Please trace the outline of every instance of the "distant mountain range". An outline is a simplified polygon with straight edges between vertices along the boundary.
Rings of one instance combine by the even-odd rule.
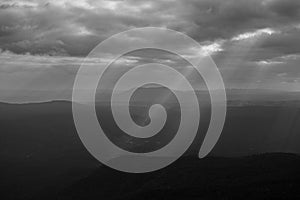
[[[60,100],[71,101],[72,97],[72,89],[68,90],[57,91],[49,90],[33,90],[27,91],[1,90],[0,102],[15,103],[33,103],[42,102],[55,101]],[[278,90],[248,89],[226,89],[227,97],[229,101],[296,101],[300,100],[300,91],[282,91]],[[149,96],[148,92],[152,93],[155,91],[159,93],[163,90],[156,85],[151,85],[140,88],[142,89],[144,98],[146,98]],[[201,97],[209,93],[205,90],[196,90],[196,94]],[[106,95],[111,93],[111,89],[108,89],[100,92],[98,95]],[[118,91],[124,93],[134,90],[135,89],[124,91]],[[180,93],[185,91],[179,90]]]

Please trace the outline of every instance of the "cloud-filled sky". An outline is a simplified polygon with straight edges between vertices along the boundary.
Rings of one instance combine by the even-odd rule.
[[[7,101],[14,99],[34,100],[57,99],[69,98],[76,73],[84,57],[100,42],[114,34],[137,27],[146,27],[151,26],[164,27],[182,32],[193,38],[202,45],[202,50],[213,58],[220,70],[227,88],[251,88],[255,89],[300,90],[300,1],[296,0],[158,0],[154,1],[138,0],[63,0],[57,1],[45,0],[0,0],[0,100]],[[139,56],[124,57],[120,62],[120,66],[130,63],[138,63],[146,58],[140,54]],[[93,59],[87,62],[99,62]]]

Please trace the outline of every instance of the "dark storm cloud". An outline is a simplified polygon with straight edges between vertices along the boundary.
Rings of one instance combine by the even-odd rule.
[[[184,19],[193,27],[190,34],[194,37],[198,38],[198,40],[206,40],[208,39],[213,40],[216,38],[222,38],[227,39],[232,37],[237,34],[263,28],[270,27],[279,29],[283,26],[291,25],[295,23],[299,23],[299,19],[300,15],[299,10],[300,6],[298,1],[291,0],[285,1],[284,0],[278,1],[247,0],[227,0],[223,1],[219,0],[205,0],[203,1],[192,0],[182,3],[188,5],[181,7],[183,11],[181,14]],[[292,7],[294,15],[279,9],[283,5],[288,8]]]
[[[156,26],[163,26],[185,32],[200,42],[222,39],[228,40],[236,35],[251,31],[268,27],[280,30],[287,26],[292,26],[299,23],[299,1],[291,0],[267,0],[263,1],[259,0],[188,0],[182,1],[178,0],[146,1],[128,0],[130,1],[12,1],[4,1],[0,6],[0,49],[9,50],[16,53],[22,53],[60,55],[85,56],[98,43],[113,34],[133,27]]]
[[[290,54],[296,54],[300,52],[300,28],[296,28],[289,30],[280,34],[274,34],[262,41],[259,47],[264,49],[267,51],[274,51],[278,53],[279,54],[285,55]]]
[[[98,35],[90,35],[84,32],[84,27],[79,27],[76,23],[77,13],[69,9],[49,4],[51,3],[46,3],[42,4],[39,4],[34,7],[14,6],[0,10],[0,48],[17,53],[24,53],[28,52],[34,54],[67,55],[65,54],[78,55],[82,55],[91,50],[93,44],[101,40]]]
[[[274,0],[269,4],[269,8],[274,12],[279,15],[287,18],[294,19],[298,17],[299,17],[300,9],[300,1],[294,0]]]
[[[7,49],[14,52],[19,53],[29,52],[35,54],[41,53],[58,52],[63,52],[65,51],[63,47],[64,46],[63,42],[56,37],[57,34],[63,33],[68,30],[63,19],[68,19],[68,14],[64,10],[57,8],[51,7],[44,5],[37,8],[30,8],[22,6],[16,6],[7,8],[0,11],[0,25],[1,23],[0,32],[1,37],[0,39],[1,49]],[[65,29],[63,32],[63,28]]]
[[[1,5],[0,18],[0,48],[17,53],[29,52],[33,54],[68,54],[74,56],[81,56],[85,55],[98,43],[112,34],[126,30],[131,27],[140,27],[154,25],[161,25],[162,21],[159,16],[153,15],[146,11],[142,13],[139,12],[137,5],[131,9],[138,9],[132,14],[130,9],[125,13],[111,10],[110,7],[106,8],[100,7],[103,5],[95,5],[92,9],[88,9],[75,4],[71,1],[63,6],[58,5],[54,2],[46,3],[38,3],[32,6],[14,3]],[[133,2],[129,2],[127,6],[133,5]]]

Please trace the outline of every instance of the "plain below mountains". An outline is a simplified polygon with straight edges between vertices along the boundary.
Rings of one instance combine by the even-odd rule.
[[[138,184],[145,179],[133,177],[133,188],[137,185],[142,187],[131,193],[119,193],[131,200],[134,196],[149,198],[153,195],[153,199],[164,194],[172,199],[177,199],[173,196],[181,197],[195,194],[195,198],[226,193],[224,197],[231,197],[232,193],[238,192],[240,187],[250,198],[253,191],[262,194],[276,194],[281,191],[294,195],[299,194],[293,189],[299,186],[298,178],[299,156],[288,154],[266,154],[268,155],[241,158],[246,156],[270,152],[300,153],[300,108],[294,104],[286,104],[266,105],[253,103],[241,106],[229,105],[224,129],[219,141],[207,159],[201,160],[188,158],[196,155],[201,145],[201,135],[197,138],[182,160],[175,163],[163,173],[152,174],[154,180],[146,178],[147,184]],[[64,101],[56,101],[45,103],[19,104],[0,103],[0,123],[1,127],[0,140],[0,196],[6,197],[0,199],[31,199],[39,197],[60,197],[67,199],[72,196],[69,191],[79,197],[91,191],[91,197],[107,195],[114,189],[121,190],[128,188],[126,182],[127,177],[104,167],[88,153],[78,137],[73,121],[71,103]],[[86,188],[79,189],[84,182],[88,182]],[[205,116],[204,111],[203,122],[209,121],[209,117]],[[120,181],[121,185],[117,185],[116,181]],[[205,130],[204,126],[198,130]],[[140,117],[138,111],[136,117]],[[108,179],[111,175],[113,180]],[[202,180],[205,182],[195,183]],[[194,187],[194,183],[199,185]]]

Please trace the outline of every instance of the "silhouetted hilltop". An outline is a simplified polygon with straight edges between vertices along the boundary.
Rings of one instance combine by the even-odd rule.
[[[226,158],[208,157],[201,160],[190,157],[181,158],[170,166],[159,171],[145,174],[130,174],[119,172],[103,166],[97,170],[88,177],[81,180],[66,189],[59,194],[60,199],[159,199],[215,199],[268,199],[272,198],[283,199],[300,198],[300,157],[294,154],[274,153],[265,154],[245,157],[233,158]]]

